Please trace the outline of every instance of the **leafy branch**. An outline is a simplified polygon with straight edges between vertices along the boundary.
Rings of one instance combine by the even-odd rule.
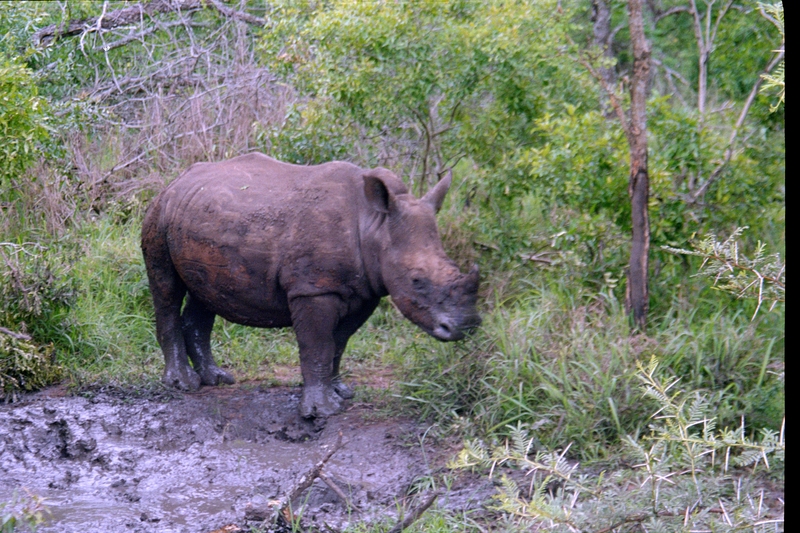
[[[721,243],[713,233],[701,240],[692,244],[694,250],[688,250],[663,246],[662,249],[671,253],[703,257],[703,262],[700,271],[696,276],[713,278],[714,288],[735,294],[739,298],[754,298],[757,302],[757,307],[753,315],[754,319],[764,302],[771,302],[770,311],[780,302],[785,302],[785,264],[777,253],[769,255],[765,254],[765,245],[759,241],[753,256],[749,258],[740,252],[738,239],[747,227],[738,228]]]
[[[574,530],[580,530],[578,525],[572,518],[572,510],[580,495],[587,494],[598,497],[601,477],[596,488],[589,487],[583,476],[573,476],[578,467],[578,463],[567,461],[566,456],[570,446],[561,451],[546,452],[538,451],[532,460],[529,456],[533,451],[535,439],[530,437],[526,429],[519,422],[516,426],[509,426],[510,437],[490,451],[479,441],[467,441],[464,448],[449,466],[454,469],[473,468],[488,468],[490,478],[498,467],[507,464],[523,468],[531,478],[529,490],[530,497],[526,500],[521,497],[519,488],[515,481],[504,475],[500,479],[501,486],[499,494],[494,497],[499,502],[495,509],[520,518],[536,518],[563,525]],[[553,496],[556,492],[560,495],[555,501]]]
[[[681,390],[671,391],[679,383],[680,379],[658,377],[658,360],[653,356],[647,366],[637,363],[639,371],[637,375],[642,384],[645,396],[656,400],[661,406],[651,417],[662,422],[651,426],[652,435],[645,439],[668,445],[677,444],[683,449],[677,455],[689,461],[691,474],[697,484],[697,476],[703,472],[700,467],[705,457],[710,456],[712,467],[718,454],[724,455],[724,471],[728,470],[730,464],[740,467],[751,466],[755,467],[762,461],[766,469],[770,468],[769,457],[773,456],[782,461],[785,453],[785,426],[779,432],[762,428],[760,440],[754,440],[746,436],[744,419],[738,428],[716,431],[716,419],[709,416],[712,401],[698,391],[691,393]],[[739,451],[740,455],[731,457],[733,451]]]
[[[761,75],[761,78],[766,82],[759,92],[765,93],[777,88],[778,92],[778,102],[769,108],[772,112],[776,111],[781,103],[785,103],[785,62],[782,60],[775,70],[775,75],[767,73]],[[775,25],[780,32],[782,45],[785,39],[783,3],[779,3],[767,4],[759,2],[759,8],[761,15]],[[783,55],[783,45],[780,49],[773,52]]]
[[[488,468],[490,477],[502,466],[518,467],[531,479],[527,499],[510,475],[502,474],[494,508],[538,531],[609,533],[635,527],[648,531],[778,531],[784,521],[782,512],[769,509],[764,500],[764,491],[757,492],[742,486],[744,478],[734,479],[735,495],[725,497],[713,487],[723,479],[717,467],[716,457],[724,457],[724,473],[730,466],[755,468],[762,463],[768,470],[785,457],[785,423],[779,432],[767,429],[761,430],[758,440],[747,436],[744,424],[734,429],[717,431],[712,400],[700,392],[680,390],[678,379],[660,375],[658,360],[654,356],[647,365],[638,364],[638,375],[644,395],[658,402],[648,436],[637,438],[626,436],[625,444],[638,461],[631,472],[602,473],[590,476],[579,473],[578,464],[565,459],[569,446],[560,452],[537,451],[534,458],[530,458],[535,440],[522,425],[509,426],[510,436],[504,443],[491,449],[479,441],[468,441],[459,455],[450,463],[451,468]]]

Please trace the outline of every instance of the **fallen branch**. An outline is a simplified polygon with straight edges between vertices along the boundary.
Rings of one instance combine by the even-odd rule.
[[[19,332],[15,332],[11,330],[4,327],[0,327],[0,334],[4,334],[18,340],[23,340],[28,341],[32,340],[32,336]]]
[[[321,480],[332,490],[339,496],[341,500],[345,503],[349,510],[351,509],[357,511],[361,510],[354,504],[351,501],[347,496],[341,489],[328,475],[321,471],[320,471],[317,476]]]
[[[434,502],[440,494],[440,491],[434,491],[425,501],[414,509],[402,520],[391,529],[388,533],[400,533],[404,530],[412,525]]]
[[[270,506],[274,508],[273,520],[283,519],[289,525],[294,518],[291,508],[291,502],[299,497],[305,490],[311,486],[316,478],[319,477],[323,468],[330,459],[343,445],[342,441],[343,437],[340,430],[336,443],[328,453],[309,470],[299,478],[297,482],[283,498],[270,503]]]
[[[98,17],[91,17],[73,20],[47,26],[35,32],[32,37],[34,46],[38,47],[50,45],[63,38],[140,23],[145,16],[151,17],[155,14],[177,12],[187,13],[207,8],[213,8],[223,16],[246,22],[255,25],[264,25],[265,20],[243,12],[237,11],[228,7],[216,0],[207,1],[199,0],[153,0],[147,3],[142,3],[108,12]]]

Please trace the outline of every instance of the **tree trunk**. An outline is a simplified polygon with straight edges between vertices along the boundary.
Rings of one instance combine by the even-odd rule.
[[[592,13],[591,20],[593,24],[593,36],[594,44],[603,50],[603,54],[605,58],[613,59],[612,41],[613,35],[611,27],[611,11],[606,0],[593,0],[592,5]],[[614,68],[602,65],[598,69],[605,82],[609,87],[613,87],[616,80],[616,76]]]
[[[645,330],[649,303],[648,273],[650,236],[648,206],[649,196],[646,109],[647,86],[650,69],[650,47],[645,38],[642,11],[642,0],[628,0],[630,37],[632,42],[634,59],[631,86],[630,134],[628,138],[630,145],[630,171],[629,192],[632,210],[632,242],[626,293],[626,308],[633,318],[636,328],[641,331]]]

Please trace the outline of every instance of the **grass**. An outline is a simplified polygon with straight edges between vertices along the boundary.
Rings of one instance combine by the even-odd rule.
[[[155,336],[147,278],[139,249],[138,229],[134,223],[116,224],[110,218],[100,218],[83,226],[79,235],[83,248],[79,259],[71,269],[79,287],[78,296],[71,310],[69,319],[76,333],[74,350],[60,352],[60,359],[75,383],[110,382],[129,385],[154,382],[158,377],[161,355]]]
[[[702,318],[695,312],[676,309],[645,335],[631,337],[627,319],[619,303],[608,294],[593,294],[586,290],[571,290],[554,279],[550,284],[530,285],[527,295],[519,295],[511,304],[493,306],[478,336],[466,343],[439,346],[422,338],[410,344],[402,358],[393,359],[402,370],[402,394],[420,406],[423,414],[448,419],[469,418],[480,435],[502,434],[509,424],[521,423],[534,430],[537,438],[549,448],[574,443],[573,452],[585,460],[606,460],[618,453],[614,445],[625,435],[640,433],[649,421],[634,380],[638,362],[656,354],[670,373],[679,377],[694,389],[714,392],[720,424],[737,424],[742,416],[771,428],[778,428],[785,413],[782,394],[774,395],[783,388],[780,373],[769,370],[782,368],[783,338],[780,316],[753,323],[747,314],[720,307]]]
[[[625,435],[641,435],[647,432],[652,407],[643,402],[636,378],[637,364],[657,356],[666,375],[680,378],[685,387],[708,396],[720,427],[736,427],[744,416],[750,436],[763,427],[778,430],[785,414],[784,373],[785,337],[782,308],[750,320],[753,311],[744,304],[710,291],[700,292],[702,297],[678,302],[652,318],[648,334],[631,336],[629,322],[612,288],[576,284],[571,266],[565,270],[520,268],[491,272],[484,270],[483,325],[476,334],[459,343],[440,343],[409,322],[385,299],[365,325],[351,339],[342,362],[346,379],[357,386],[357,401],[374,405],[375,416],[415,415],[459,435],[497,441],[508,436],[512,426],[529,432],[538,450],[569,448],[570,457],[602,466],[622,462]],[[84,222],[67,238],[78,244],[79,252],[64,255],[73,292],[65,319],[69,341],[57,344],[58,361],[73,387],[108,384],[133,388],[157,386],[164,362],[156,341],[152,307],[139,242],[139,217],[122,222],[110,216]],[[239,382],[256,380],[278,385],[301,384],[296,341],[291,329],[269,330],[243,327],[218,319],[211,337],[217,363],[233,372]],[[414,531],[480,531],[470,517],[431,508],[413,527]],[[382,532],[381,526],[363,526],[351,531]]]
[[[628,320],[611,287],[594,288],[574,283],[572,269],[565,267],[567,275],[557,269],[521,269],[484,274],[483,328],[475,335],[460,343],[439,343],[403,318],[386,298],[366,324],[352,337],[343,359],[343,371],[362,391],[375,389],[387,392],[364,395],[379,403],[392,394],[423,417],[431,417],[447,425],[455,424],[485,435],[503,434],[507,425],[521,423],[534,430],[543,444],[550,447],[571,443],[582,459],[607,460],[616,453],[614,445],[626,434],[639,433],[648,422],[633,380],[637,362],[656,354],[666,369],[692,388],[715,393],[720,422],[734,424],[743,416],[767,427],[778,427],[785,411],[782,380],[784,349],[783,312],[763,313],[751,322],[749,308],[713,291],[689,305],[680,302],[654,318],[647,335],[631,336]],[[155,385],[164,365],[156,340],[151,301],[139,245],[140,217],[132,215],[123,221],[108,215],[83,222],[69,239],[80,246],[68,271],[75,295],[66,318],[71,340],[58,346],[58,360],[73,384],[112,383],[127,386]],[[218,319],[212,335],[212,346],[218,363],[232,371],[239,381],[262,380],[277,384],[300,385],[298,349],[291,329],[268,330],[243,327]]]
[[[509,282],[506,273],[485,276],[484,286],[504,288],[488,293],[493,300],[482,303],[484,325],[477,334],[460,343],[439,343],[405,320],[386,298],[363,328],[352,337],[343,359],[343,372],[362,389],[388,390],[421,416],[463,425],[465,419],[474,431],[489,435],[503,432],[506,425],[520,423],[537,430],[537,437],[549,447],[574,441],[574,449],[585,459],[606,459],[615,454],[613,445],[625,434],[639,432],[648,420],[635,389],[636,362],[656,354],[666,368],[693,388],[718,392],[718,410],[723,423],[737,422],[743,414],[771,428],[779,424],[784,414],[781,374],[783,367],[784,339],[781,313],[761,314],[754,322],[745,308],[736,309],[728,299],[699,301],[692,307],[674,307],[653,320],[649,334],[631,337],[628,320],[613,291],[576,285],[558,273],[521,271]],[[110,216],[84,223],[74,237],[82,246],[70,271],[77,295],[66,317],[73,333],[70,347],[58,350],[59,361],[74,384],[111,383],[126,385],[156,384],[163,367],[161,351],[157,345],[147,279],[139,247],[138,216],[121,223]],[[212,346],[218,363],[232,371],[239,381],[262,380],[278,384],[298,385],[301,381],[296,343],[291,329],[268,330],[243,327],[218,319],[212,335]],[[373,400],[387,397],[375,393]]]

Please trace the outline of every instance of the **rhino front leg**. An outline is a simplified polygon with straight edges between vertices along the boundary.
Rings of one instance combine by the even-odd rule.
[[[290,303],[293,324],[299,347],[300,361],[304,384],[300,408],[300,413],[303,418],[325,417],[338,413],[343,409],[342,398],[335,390],[333,385],[336,345],[334,333],[342,303],[338,296],[296,297]]]
[[[211,352],[210,337],[216,315],[210,311],[200,302],[189,294],[182,315],[182,328],[186,346],[186,351],[192,362],[194,369],[200,377],[203,385],[218,385],[222,383],[231,384],[235,383],[233,376],[216,365]]]

